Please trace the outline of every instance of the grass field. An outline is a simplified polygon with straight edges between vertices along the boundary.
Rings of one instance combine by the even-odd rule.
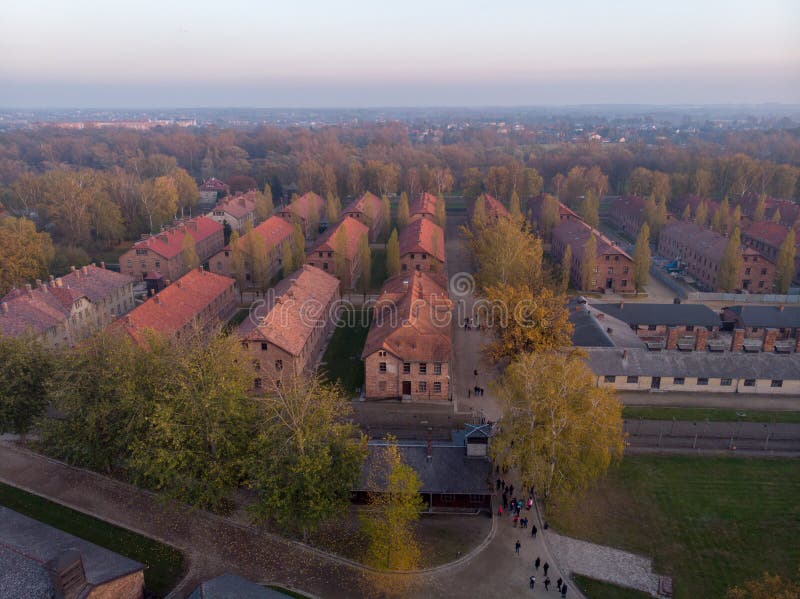
[[[623,417],[627,419],[643,419],[693,421],[731,422],[740,421],[744,422],[783,423],[800,423],[800,412],[794,411],[757,411],[708,408],[687,408],[631,406],[625,406],[623,410]]]
[[[732,458],[649,457],[626,457],[569,509],[553,510],[547,518],[557,530],[566,534],[653,557],[656,572],[673,576],[675,599],[722,598],[729,587],[760,576],[765,571],[791,578],[796,575],[800,557],[800,461]]]
[[[320,370],[328,380],[334,382],[338,380],[348,392],[353,393],[364,384],[364,368],[360,358],[368,332],[370,315],[368,311],[350,310],[342,315],[343,321],[350,324],[337,328],[325,353],[323,359],[324,364]]]
[[[178,550],[127,530],[110,524],[10,486],[0,483],[0,504],[30,517],[146,565],[145,574],[145,583],[147,588],[160,597],[166,596],[178,582],[183,572],[183,554]]]
[[[577,575],[574,578],[574,582],[588,599],[650,599],[650,595],[640,591],[615,585],[583,576]]]

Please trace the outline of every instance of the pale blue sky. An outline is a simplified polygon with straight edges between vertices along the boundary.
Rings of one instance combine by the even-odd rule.
[[[548,1],[406,0],[401,2],[349,0],[286,0],[280,1],[206,0],[5,0],[0,21],[0,106],[293,106],[510,105],[614,103],[701,103],[776,102],[800,103],[800,0],[552,0]]]

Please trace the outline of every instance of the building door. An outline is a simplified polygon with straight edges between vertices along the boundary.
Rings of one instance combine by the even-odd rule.
[[[613,289],[614,283],[613,279],[612,278],[608,278],[606,282],[606,288],[609,289]]]
[[[402,394],[405,395],[410,395],[411,393],[411,381],[402,381]]]
[[[660,388],[660,384],[661,378],[660,376],[655,376],[651,378],[651,388],[654,389],[658,389]]]

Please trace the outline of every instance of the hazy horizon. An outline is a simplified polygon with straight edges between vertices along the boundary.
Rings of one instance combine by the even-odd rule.
[[[699,6],[688,0],[676,0],[668,6],[622,0],[609,7],[586,0],[575,0],[542,6],[505,0],[427,2],[411,0],[390,8],[359,0],[328,3],[318,0],[267,6],[232,0],[223,6],[208,1],[143,2],[109,6],[96,0],[77,0],[65,6],[54,0],[34,0],[7,7],[0,31],[0,106],[10,108],[249,108],[512,107],[516,106],[800,104],[800,4],[791,0],[704,2]]]

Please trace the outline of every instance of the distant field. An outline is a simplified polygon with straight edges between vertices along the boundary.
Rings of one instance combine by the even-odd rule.
[[[626,457],[569,509],[555,510],[548,514],[548,520],[559,532],[653,557],[656,572],[672,576],[676,599],[723,598],[728,588],[761,576],[764,571],[790,578],[796,577],[800,560],[800,460],[679,457],[649,457]],[[601,597],[629,597],[625,595],[595,595]]]
[[[0,505],[1,505],[146,565],[145,574],[145,583],[147,588],[159,597],[165,597],[178,582],[182,574],[184,555],[178,550],[123,528],[118,527],[13,487],[0,483]]]
[[[615,585],[583,576],[577,575],[574,578],[577,585],[587,598],[592,599],[650,599],[650,595],[640,591]]]
[[[643,419],[693,421],[732,422],[740,421],[744,422],[781,423],[800,423],[800,411],[759,411],[707,408],[681,408],[665,407],[625,406],[623,410],[623,419]]]

